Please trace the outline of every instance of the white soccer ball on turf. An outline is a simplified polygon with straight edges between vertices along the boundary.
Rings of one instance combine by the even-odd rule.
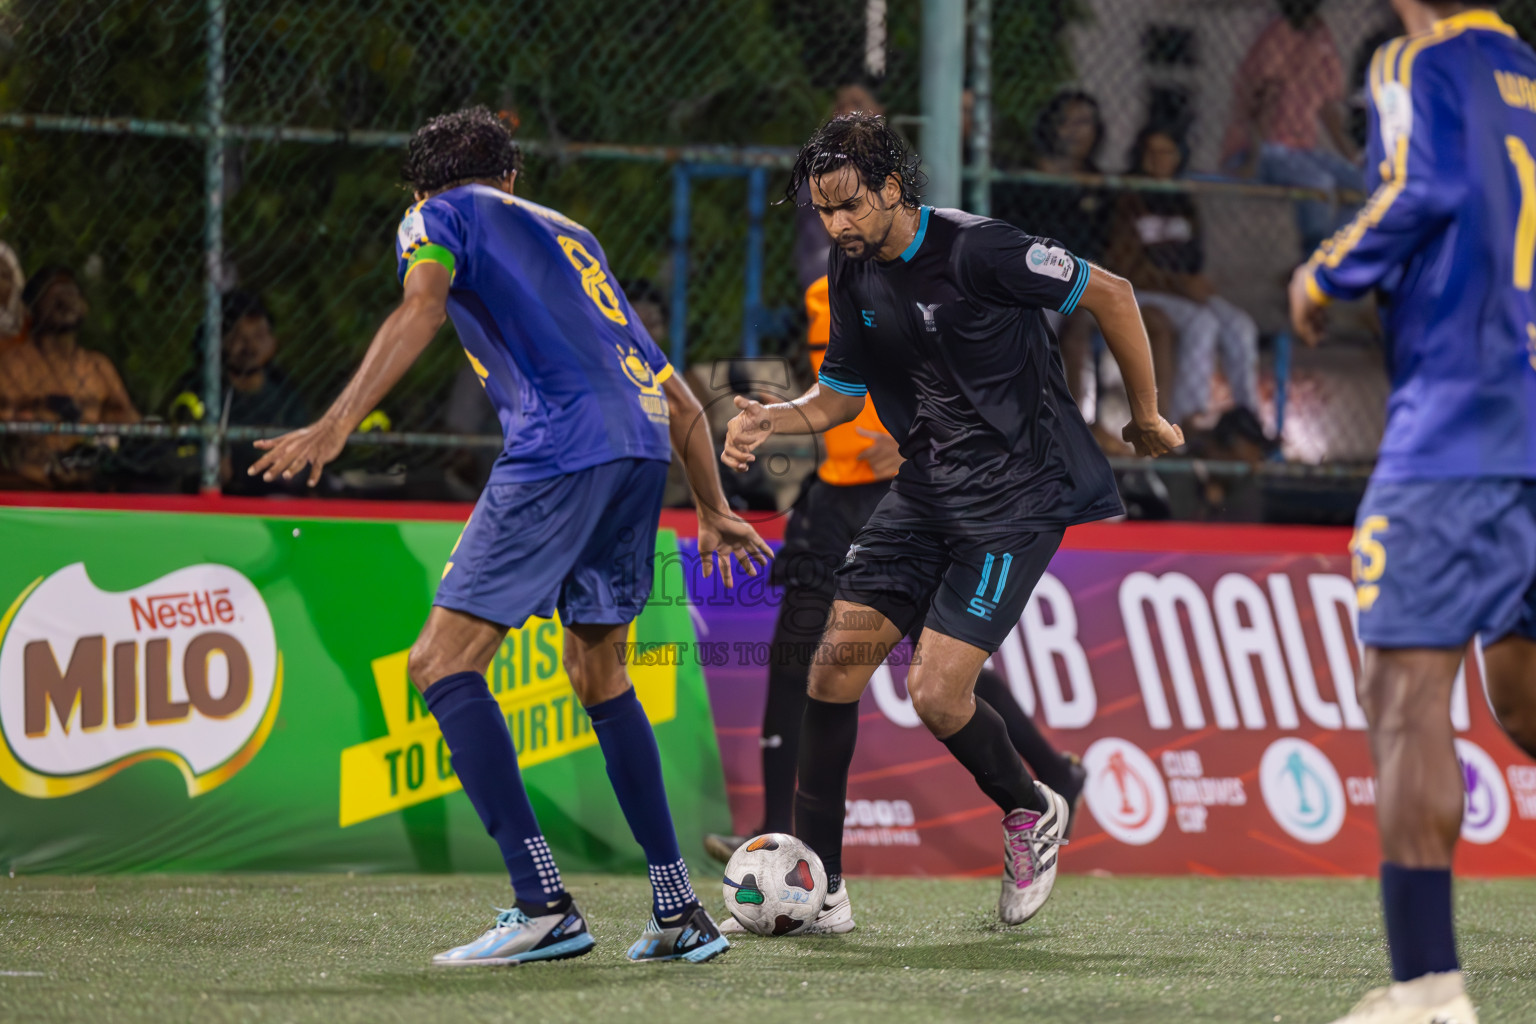
[[[727,909],[748,931],[765,936],[791,935],[802,931],[818,914],[826,897],[828,881],[824,866],[815,852],[797,838],[783,833],[771,833],[752,838],[737,849],[726,866],[723,879],[723,890]]]

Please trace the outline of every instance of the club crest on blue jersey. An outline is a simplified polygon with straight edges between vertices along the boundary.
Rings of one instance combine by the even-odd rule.
[[[669,410],[663,395],[661,384],[639,351],[632,345],[627,348],[621,345],[615,344],[623,373],[640,391],[640,405],[653,422],[669,423]]]

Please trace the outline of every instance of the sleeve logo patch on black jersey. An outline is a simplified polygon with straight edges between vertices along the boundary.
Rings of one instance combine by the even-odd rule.
[[[1027,260],[1031,270],[1035,273],[1065,281],[1070,280],[1075,272],[1075,260],[1065,249],[1058,247],[1047,247],[1038,242],[1031,245],[1027,253]]]

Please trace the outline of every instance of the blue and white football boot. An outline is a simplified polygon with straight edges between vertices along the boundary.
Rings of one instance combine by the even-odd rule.
[[[726,951],[730,945],[708,913],[701,906],[677,925],[665,927],[653,915],[640,937],[628,950],[628,959],[633,962],[683,960],[694,963],[702,963],[715,957]]]
[[[498,966],[581,956],[591,951],[596,944],[579,909],[572,903],[566,911],[531,918],[518,908],[500,910],[492,927],[474,941],[434,956],[432,963],[438,966]]]

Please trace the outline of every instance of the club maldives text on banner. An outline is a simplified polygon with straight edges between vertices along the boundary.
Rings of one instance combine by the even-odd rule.
[[[1090,774],[1082,814],[1060,863],[1065,871],[1214,875],[1374,874],[1379,861],[1373,772],[1355,688],[1360,666],[1347,530],[1127,524],[1074,529],[993,664],[1058,748],[1082,753]],[[844,864],[849,874],[986,874],[999,871],[997,809],[917,718],[903,688],[909,650],[898,649],[876,673],[863,699],[846,811]],[[1478,647],[1471,647],[1450,707],[1467,793],[1457,871],[1482,876],[1536,874],[1536,767],[1498,728],[1485,697]],[[698,660],[706,665],[736,826],[751,830],[761,814],[759,726],[764,691],[776,603],[769,588],[743,588],[733,598],[694,575],[700,621]]]
[[[0,870],[22,872],[145,870],[501,870],[500,858],[461,790],[441,735],[404,671],[407,655],[461,523],[0,507],[0,738]],[[535,620],[510,633],[487,676],[509,724],[539,819],[566,870],[641,870],[645,864],[613,796],[590,721],[574,698],[561,664],[563,632],[555,621]],[[636,657],[630,671],[656,729],[675,820],[684,835],[724,827],[728,813],[707,693],[697,664],[678,658]],[[657,601],[645,610],[630,632],[633,651],[694,639],[687,603]],[[661,565],[676,559],[676,534],[664,530],[657,540]]]

